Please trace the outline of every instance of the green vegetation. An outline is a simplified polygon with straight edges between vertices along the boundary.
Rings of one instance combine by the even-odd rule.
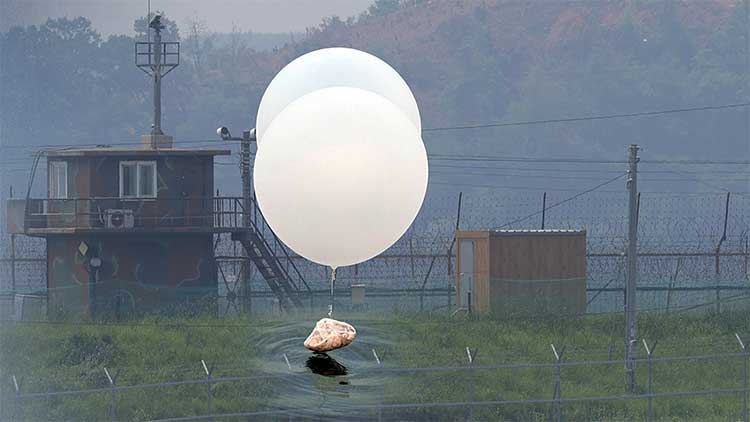
[[[204,358],[210,365],[212,360],[236,367],[234,374],[254,368],[253,356],[256,349],[241,333],[247,333],[249,328],[226,328],[210,324],[213,320],[169,321],[146,320],[141,323],[130,325],[93,325],[63,324],[22,325],[6,324],[0,330],[2,342],[0,365],[5,380],[2,390],[4,411],[15,411],[6,408],[12,385],[9,381],[10,374],[18,374],[23,392],[36,392],[103,388],[109,386],[103,367],[109,368],[118,385],[128,385],[201,378],[205,376],[200,361]],[[173,416],[177,414],[200,414],[205,412],[205,385],[194,385],[162,389],[133,390],[118,394],[118,414],[121,420],[139,420]],[[17,418],[27,420],[99,420],[108,415],[109,393],[97,393],[74,399],[64,397],[55,399],[29,399],[20,414],[12,413]],[[246,385],[238,383],[217,388],[216,407],[231,411],[236,396],[241,396]],[[243,410],[252,410],[261,405],[260,400],[242,401]],[[253,390],[257,397],[263,397],[267,390],[262,383],[255,383]],[[216,367],[215,376],[227,375],[223,367]],[[185,323],[196,324],[186,328]]]
[[[554,358],[550,344],[555,344],[558,351],[565,346],[564,362],[603,361],[622,358],[624,324],[621,316],[589,316],[581,319],[556,321],[552,320],[479,321],[465,322],[416,320],[398,326],[399,335],[408,340],[408,346],[397,348],[391,358],[398,361],[400,366],[443,366],[466,365],[467,359],[464,347],[479,348],[476,365],[539,363],[554,363]],[[645,315],[639,319],[639,335],[650,343],[659,340],[653,357],[733,353],[741,351],[733,334],[746,332],[750,322],[747,312],[720,315]],[[653,389],[657,393],[742,387],[742,357],[733,357],[718,360],[655,362],[653,368]],[[555,379],[555,367],[544,368],[475,370],[475,397],[478,401],[552,399]],[[406,374],[390,380],[393,390],[390,399],[404,402],[426,402],[435,401],[460,402],[469,400],[470,372],[447,371],[438,373]],[[739,420],[742,406],[740,393],[706,396],[654,399],[655,420]],[[562,398],[624,396],[625,373],[622,363],[608,365],[563,367],[561,373]],[[565,420],[646,420],[647,400],[599,401],[562,404]],[[547,420],[552,409],[551,404],[537,405],[476,406],[473,414],[480,420]],[[447,420],[462,419],[466,413],[465,407],[411,412],[412,417],[432,415]],[[647,364],[638,364],[638,394],[647,394]],[[638,344],[639,353],[645,358],[643,346]]]
[[[118,386],[205,378],[200,361],[204,358],[216,377],[285,373],[270,367],[269,359],[282,365],[281,352],[289,353],[297,373],[307,372],[298,365],[304,355],[297,339],[306,336],[312,318],[299,318],[294,321],[200,319],[150,320],[112,325],[64,323],[56,324],[2,324],[0,353],[2,412],[13,420],[101,420],[108,417],[110,392],[52,398],[26,398],[20,408],[13,406],[11,375],[18,375],[22,392],[31,392],[104,388],[109,385],[102,368],[118,374]],[[339,315],[360,329],[360,336],[350,348],[331,354],[362,374],[350,377],[354,388],[342,398],[337,384],[316,376],[302,395],[288,380],[268,379],[214,384],[212,410],[217,413],[262,411],[274,406],[315,406],[315,401],[303,401],[322,395],[354,405],[383,402],[389,404],[469,401],[470,372],[465,370],[376,374],[370,348],[376,348],[386,367],[453,367],[467,365],[465,347],[479,348],[476,365],[554,362],[550,344],[565,350],[563,361],[570,362],[617,359],[622,356],[622,318],[618,316],[593,316],[560,320],[458,320],[440,316],[395,314],[375,315]],[[746,333],[750,318],[746,312],[745,313],[645,315],[639,320],[639,335],[651,342],[658,340],[655,357],[739,352],[733,332]],[[206,414],[206,385],[197,384],[121,391],[117,392],[117,415],[120,420],[140,420]],[[742,359],[735,357],[717,360],[654,362],[654,392],[669,392],[741,387]],[[476,401],[503,400],[552,399],[555,378],[554,367],[511,369],[478,369],[474,371]],[[657,420],[739,420],[742,395],[734,393],[721,395],[655,399],[653,408]],[[562,398],[625,396],[623,364],[562,368]],[[563,403],[565,420],[645,420],[646,399]],[[476,420],[546,420],[552,408],[549,404],[474,407]],[[400,408],[384,410],[384,416],[409,419],[450,420],[463,419],[469,410],[463,406],[439,408]],[[647,393],[646,363],[638,365],[638,394]],[[356,396],[365,383],[375,387],[364,402]],[[281,349],[268,350],[269,345],[290,339],[294,339]]]

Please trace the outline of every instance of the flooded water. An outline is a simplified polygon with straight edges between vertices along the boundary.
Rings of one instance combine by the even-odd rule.
[[[288,415],[292,418],[327,420],[331,419],[354,420],[372,419],[375,410],[363,410],[362,406],[379,405],[382,399],[384,378],[377,370],[378,366],[373,350],[382,350],[390,344],[380,329],[365,322],[350,322],[357,330],[357,338],[350,346],[327,353],[314,353],[304,348],[303,342],[314,326],[315,319],[305,322],[289,322],[269,327],[261,338],[253,339],[262,345],[261,370],[265,373],[282,376],[291,375],[274,381],[275,396],[269,398],[268,408],[292,408]]]

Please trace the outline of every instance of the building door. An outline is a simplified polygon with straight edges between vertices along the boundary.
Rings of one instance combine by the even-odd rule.
[[[467,302],[468,291],[473,293],[474,271],[474,240],[461,239],[459,245],[459,253],[460,257],[459,268],[460,273],[459,276],[460,283],[458,305],[464,307],[468,307],[468,300]]]

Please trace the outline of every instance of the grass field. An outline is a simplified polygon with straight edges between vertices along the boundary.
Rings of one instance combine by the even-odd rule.
[[[565,349],[564,362],[620,360],[623,350],[623,322],[620,316],[592,316],[563,320],[465,320],[438,316],[403,314],[375,315],[336,315],[358,327],[360,335],[351,347],[331,354],[353,368],[375,372],[376,376],[351,374],[349,390],[317,375],[310,383],[289,385],[288,380],[268,379],[214,384],[211,403],[214,413],[248,412],[276,407],[320,407],[320,416],[333,416],[319,404],[318,397],[329,403],[392,404],[469,401],[472,376],[475,401],[552,399],[555,379],[555,367],[516,368],[377,373],[370,349],[376,349],[386,367],[454,367],[467,365],[466,347],[479,349],[475,365],[555,362],[550,345]],[[307,371],[296,363],[306,356],[300,344],[315,318],[280,321],[256,318],[224,320],[207,318],[147,320],[112,325],[67,323],[53,324],[25,324],[3,323],[0,329],[0,391],[3,397],[1,415],[10,420],[107,420],[110,392],[51,398],[25,398],[20,405],[13,404],[11,375],[17,375],[23,392],[31,392],[103,388],[110,385],[102,368],[118,373],[118,386],[204,378],[201,358],[213,367],[213,377],[271,373],[282,374],[280,352],[288,353],[299,374]],[[750,314],[749,313],[645,315],[638,320],[639,336],[651,343],[658,340],[655,357],[735,353],[740,351],[734,332],[750,337]],[[206,385],[197,384],[121,391],[117,393],[117,420],[141,420],[206,414]],[[742,387],[742,357],[653,363],[653,386],[655,393]],[[655,420],[741,421],[742,395],[732,394],[654,399]],[[561,394],[563,398],[626,396],[623,363],[592,366],[568,366],[561,368]],[[646,399],[563,403],[563,420],[646,420]],[[552,406],[548,404],[480,405],[473,407],[474,420],[548,420]],[[469,411],[467,406],[415,408],[391,408],[383,410],[383,420],[464,420]],[[647,393],[646,363],[638,364],[638,394]],[[359,409],[355,415],[377,418],[377,410]],[[268,347],[291,337],[289,345]],[[272,416],[261,416],[256,420],[274,420]]]

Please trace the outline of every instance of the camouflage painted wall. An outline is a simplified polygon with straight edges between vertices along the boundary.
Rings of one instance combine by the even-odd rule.
[[[90,295],[87,265],[89,257],[98,255],[102,261],[102,266],[98,272],[93,295],[97,315],[110,314],[117,305],[121,313],[158,311],[167,309],[182,302],[215,296],[217,288],[217,269],[213,254],[212,234],[143,235],[121,234],[114,235],[55,237],[47,238],[49,310],[51,316],[84,315],[89,310]],[[82,240],[90,247],[85,259],[78,248]]]

